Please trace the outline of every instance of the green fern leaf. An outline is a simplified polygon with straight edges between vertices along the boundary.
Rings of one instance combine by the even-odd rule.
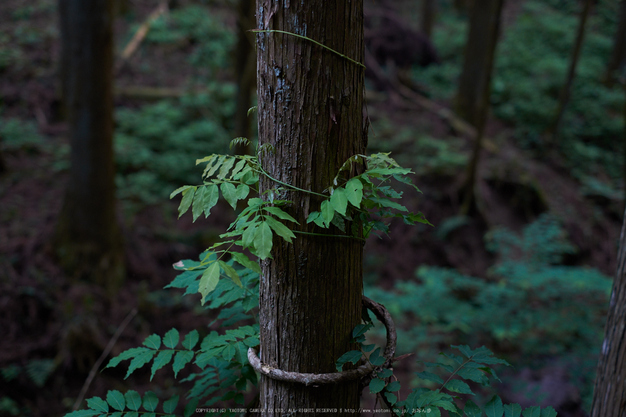
[[[163,367],[170,362],[175,352],[174,350],[163,350],[158,354],[154,360],[153,365],[151,369],[151,375],[150,380],[152,380],[157,370],[161,369]]]

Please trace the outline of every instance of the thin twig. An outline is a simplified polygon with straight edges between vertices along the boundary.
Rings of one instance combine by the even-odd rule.
[[[80,405],[95,376],[103,361],[108,355],[124,330],[138,312],[138,311],[135,307],[126,317],[113,336],[92,368],[81,390],[81,391],[74,404],[72,410],[76,411]]]
[[[336,54],[364,68],[366,68],[364,64],[357,61],[323,44],[308,37],[294,33],[280,30],[268,30],[254,29],[250,32],[259,33],[279,33],[289,35],[308,40]]]

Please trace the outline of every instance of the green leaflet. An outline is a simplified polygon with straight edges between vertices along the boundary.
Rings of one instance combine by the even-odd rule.
[[[182,343],[183,347],[190,350],[193,349],[199,340],[199,336],[198,331],[194,329],[186,335]]]
[[[197,187],[190,187],[183,191],[183,197],[180,204],[178,209],[179,213],[179,219],[189,208],[193,200],[195,192]]]
[[[131,360],[127,373],[124,379],[126,379],[137,369],[142,367],[146,364],[152,360],[157,351],[153,350],[149,350],[138,355]]]
[[[349,362],[355,364],[363,357],[363,353],[359,350],[353,350],[343,354],[336,362],[336,367],[337,371],[342,371],[344,365]]]
[[[294,218],[284,211],[278,207],[274,206],[264,206],[263,209],[264,210],[272,214],[278,218],[284,220],[290,221],[299,224]]]
[[[229,204],[234,209],[236,209],[238,197],[237,199],[237,190],[234,184],[227,182],[225,182],[220,185],[220,189],[224,198]]]
[[[219,197],[219,190],[217,185],[213,184],[210,184],[205,187],[206,189],[201,202],[201,207],[205,213],[205,217],[208,217],[210,214],[210,210],[217,204]]]
[[[363,196],[363,185],[361,181],[356,178],[352,178],[347,182],[345,186],[345,190],[346,196],[349,202],[356,208],[360,208],[361,203]]]
[[[147,411],[154,412],[159,402],[159,400],[155,393],[151,391],[147,391],[149,392],[146,392],[143,398],[143,408]]]
[[[154,360],[153,365],[151,369],[151,373],[150,380],[152,380],[157,370],[161,369],[161,368],[170,363],[175,352],[174,350],[164,350],[159,352],[159,353]]]
[[[292,239],[296,237],[292,231],[287,227],[281,223],[270,216],[266,216],[265,221],[269,226],[276,234],[280,236],[289,243],[292,243]]]
[[[346,212],[348,201],[346,190],[342,188],[336,188],[330,198],[330,203],[332,206],[332,208],[343,216],[346,216]]]
[[[124,395],[120,391],[114,390],[116,391],[108,391],[106,398],[108,404],[115,410],[119,411],[123,411],[126,407],[126,403]]]
[[[104,413],[108,413],[109,411],[109,406],[107,402],[102,399],[98,397],[93,397],[89,399],[87,399],[87,403],[88,407],[96,411],[98,411]]]
[[[173,369],[175,377],[177,377],[178,372],[184,368],[194,357],[194,352],[190,350],[185,351],[180,351],[176,352],[174,359],[173,365]]]
[[[386,383],[383,379],[373,378],[370,383],[369,385],[369,389],[372,394],[375,394],[381,391],[385,388]]]
[[[218,262],[213,262],[204,272],[200,280],[199,287],[199,291],[202,297],[201,300],[201,304],[204,305],[205,299],[206,296],[215,289],[219,281],[220,271],[220,267]]]
[[[266,259],[270,254],[272,246],[272,242],[273,236],[271,229],[268,223],[265,221],[261,222],[254,236],[254,246],[257,256],[261,259]]]
[[[137,411],[141,405],[141,397],[136,391],[132,390],[126,392],[125,395],[126,406],[131,410]]]
[[[153,349],[157,350],[160,348],[161,344],[161,338],[159,335],[153,334],[149,336],[144,340],[143,345],[151,349]]]
[[[197,189],[193,199],[192,208],[193,222],[195,222],[199,216],[203,213],[203,210],[205,195],[207,191],[207,187],[202,186]]]
[[[503,406],[502,401],[498,395],[494,395],[491,399],[485,406],[485,412],[487,417],[502,417],[504,410]]]
[[[167,347],[171,349],[173,349],[178,345],[179,341],[179,333],[177,329],[173,328],[167,332],[163,337],[163,344]]]
[[[239,276],[236,270],[225,262],[220,260],[221,261],[218,261],[220,266],[224,271],[226,275],[232,279],[234,283],[240,287],[242,287],[242,284]]]

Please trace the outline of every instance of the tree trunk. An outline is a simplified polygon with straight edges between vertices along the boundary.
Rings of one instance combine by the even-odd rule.
[[[363,113],[364,68],[308,40],[285,33],[258,33],[258,78],[259,144],[272,144],[275,150],[264,154],[263,167],[273,178],[303,189],[320,193],[329,186],[342,163],[351,156],[365,151],[366,141]],[[355,347],[350,342],[352,329],[360,322],[361,314],[363,245],[360,240],[298,234],[292,245],[276,239],[271,258],[263,262],[260,295],[261,360],[270,366],[287,371],[311,373],[335,372],[336,358]],[[317,0],[302,2],[257,0],[257,24],[260,29],[280,30],[308,37],[359,62],[364,62],[363,0],[340,2]],[[283,409],[276,415],[288,415],[288,409],[314,408],[337,408],[335,415],[352,415],[346,409],[359,409],[359,381],[313,387],[277,381],[263,376],[260,383],[261,408],[265,410]],[[293,201],[289,213],[299,221],[301,231],[334,234],[345,234],[336,229],[322,230],[305,221],[309,212],[319,210],[320,199],[309,194],[285,190],[279,197]],[[260,189],[265,190],[278,186],[273,181],[263,180]]]
[[[422,0],[422,11],[421,16],[422,20],[421,25],[421,29],[424,35],[432,42],[432,33],[434,25],[436,11],[435,0]]]
[[[459,82],[459,86],[455,101],[456,113],[477,128],[484,120],[489,102],[491,76],[498,37],[503,0],[484,0],[476,3],[472,9],[470,17],[469,32],[464,54],[464,62]]]
[[[590,13],[593,0],[585,0],[583,9],[581,14],[574,47],[567,75],[566,81],[560,93],[556,115],[552,124],[546,132],[548,140],[551,145],[556,145],[556,139],[564,111],[569,100],[571,88],[577,67],[584,38],[586,22]]]
[[[620,6],[620,14],[618,26],[613,45],[611,56],[606,70],[605,79],[606,84],[610,86],[615,82],[615,72],[618,71],[623,64],[626,58],[626,0],[622,0]]]
[[[475,197],[475,186],[486,121],[490,104],[491,78],[499,32],[500,21],[504,0],[483,0],[475,3],[471,11],[469,33],[465,50],[464,63],[456,99],[456,113],[476,128],[476,135],[471,158],[469,163],[463,188],[464,194],[464,199],[460,210],[462,214],[468,214],[476,204]]]
[[[255,66],[256,60],[255,52],[252,46],[254,41],[253,36],[247,31],[255,27],[254,16],[255,5],[254,0],[240,0],[238,6],[238,39],[235,54],[235,69],[237,80],[237,93],[235,115],[234,119],[235,129],[235,137],[243,137],[251,139],[251,122],[248,116],[248,111],[252,104],[252,95],[256,80],[256,70]],[[235,149],[235,154],[251,154],[251,146],[238,145]]]
[[[61,264],[79,276],[103,285],[112,292],[120,285],[124,273],[123,254],[120,234],[115,217],[114,165],[112,139],[113,129],[112,111],[113,17],[113,2],[106,0],[60,0],[59,6],[60,14],[62,49],[61,64],[62,92],[68,114],[71,151],[71,164],[69,182],[55,237],[55,245]]]
[[[612,291],[605,330],[605,337],[602,345],[594,391],[590,417],[626,417],[626,286],[626,213],[621,232],[616,275]]]

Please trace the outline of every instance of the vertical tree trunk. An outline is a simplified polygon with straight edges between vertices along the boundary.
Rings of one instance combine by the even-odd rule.
[[[626,411],[626,213],[621,231],[617,270],[611,296],[605,332],[605,337],[602,345],[594,391],[590,417],[626,417]]]
[[[475,3],[471,11],[468,40],[465,48],[464,63],[459,83],[459,87],[456,99],[456,112],[476,128],[476,136],[470,161],[467,170],[464,187],[464,199],[461,209],[461,214],[466,214],[475,206],[475,185],[485,127],[490,103],[491,78],[499,32],[500,22],[504,0],[483,0]]]
[[[238,39],[235,54],[235,69],[237,80],[237,93],[235,115],[234,119],[235,129],[235,137],[243,137],[251,139],[251,122],[248,116],[248,111],[252,104],[252,95],[256,82],[256,59],[255,52],[252,46],[253,36],[247,31],[255,27],[254,16],[255,4],[254,0],[240,0],[238,4]],[[251,146],[238,146],[234,149],[236,154],[251,154]]]
[[[55,237],[57,253],[62,264],[82,277],[101,284],[113,292],[119,285],[123,277],[123,256],[120,233],[115,218],[114,166],[112,141],[113,127],[112,115],[113,11],[113,2],[106,0],[59,0],[62,49],[61,65],[62,93],[68,113],[71,150],[70,178]]]
[[[421,29],[425,36],[432,42],[432,33],[434,25],[436,11],[435,0],[422,0]]]
[[[556,145],[556,139],[564,111],[569,100],[571,88],[577,67],[584,38],[586,22],[590,13],[593,0],[585,0],[581,14],[574,47],[565,83],[560,93],[556,115],[552,124],[548,129],[546,133],[549,141],[551,145]]]
[[[490,83],[498,36],[503,0],[486,0],[475,3],[470,16],[469,32],[464,54],[464,62],[455,101],[456,113],[477,128],[483,122],[486,115],[485,108],[489,104]]]
[[[605,79],[606,84],[610,86],[615,82],[615,72],[618,71],[623,64],[626,58],[626,0],[622,0],[620,6],[620,13],[618,26],[613,45],[611,56],[606,70]]]
[[[259,143],[272,145],[276,151],[266,153],[262,160],[264,168],[272,177],[295,186],[320,193],[330,185],[341,164],[351,156],[365,151],[366,135],[362,113],[363,105],[364,71],[362,67],[306,39],[275,32],[258,34],[258,77]],[[322,373],[335,372],[335,360],[351,348],[351,331],[360,321],[361,313],[363,244],[360,240],[298,234],[292,245],[276,239],[271,259],[263,262],[260,295],[261,360],[268,365],[287,371]],[[359,62],[363,62],[363,0],[329,2],[325,0],[293,1],[257,0],[257,24],[260,29],[280,30],[308,37]],[[336,415],[348,415],[341,408],[359,409],[358,381],[315,387],[286,383],[263,377],[260,383],[261,409],[282,410],[305,408],[338,408]],[[337,229],[321,230],[305,221],[309,212],[319,210],[320,198],[286,189],[279,197],[293,201],[289,211],[300,223],[299,230],[319,233],[344,234]],[[267,190],[279,184],[263,179],[260,189]]]

